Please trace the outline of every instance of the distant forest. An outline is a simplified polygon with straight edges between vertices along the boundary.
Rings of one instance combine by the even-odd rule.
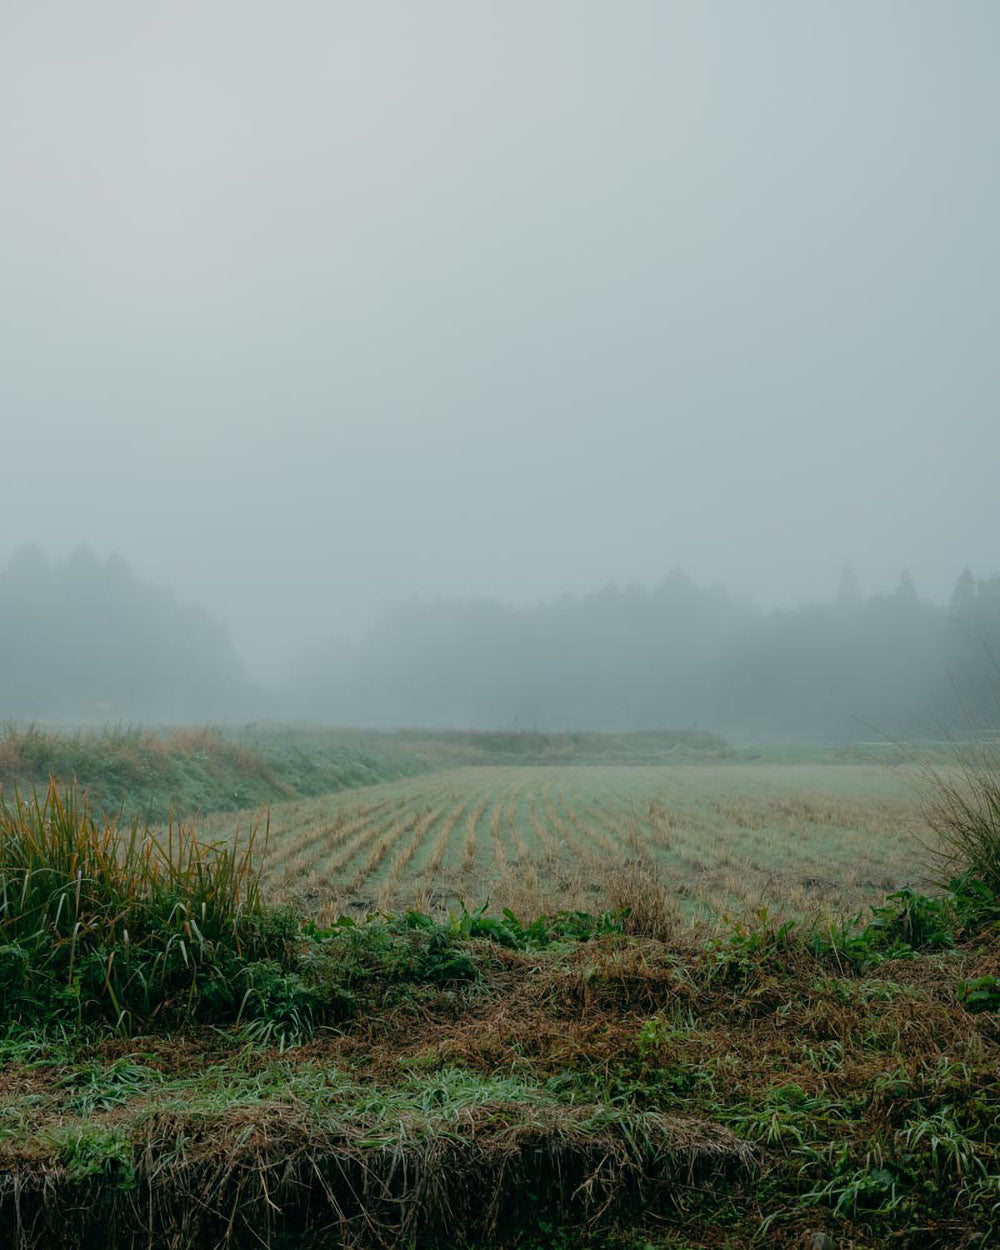
[[[101,561],[85,548],[55,564],[31,547],[17,554],[0,576],[0,720],[228,722],[271,717],[374,727],[631,730],[694,727],[752,739],[856,740],[860,738],[933,736],[942,731],[961,732],[972,721],[995,719],[1000,672],[1000,576],[981,581],[963,570],[948,606],[922,601],[906,573],[891,593],[864,598],[847,575],[833,601],[765,612],[675,572],[653,589],[614,587],[521,610],[489,601],[410,603],[385,616],[360,647],[299,661],[276,689],[253,683],[229,634],[202,610],[179,605],[172,595],[137,578],[118,556]]]
[[[17,553],[0,576],[0,719],[78,721],[89,723],[143,720],[178,724],[254,716],[259,700],[229,635],[203,609],[180,606],[170,593],[137,579],[119,556],[102,561],[82,546],[63,562],[51,563],[39,549],[30,546]]]
[[[376,725],[626,730],[693,726],[748,738],[848,741],[889,735],[914,738],[959,731],[994,714],[1000,652],[1000,578],[978,581],[965,569],[948,607],[922,601],[905,572],[893,592],[863,599],[849,574],[832,602],[763,612],[675,572],[654,589],[612,587],[583,597],[565,597],[537,607],[516,610],[493,602],[410,604],[387,616],[359,650],[301,668],[293,685],[292,704],[308,715]]]

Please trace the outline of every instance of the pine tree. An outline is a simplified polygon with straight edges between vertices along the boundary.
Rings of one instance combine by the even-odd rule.
[[[950,610],[953,616],[967,620],[972,616],[975,610],[977,591],[975,580],[969,567],[967,565],[960,575],[950,601]]]
[[[843,608],[855,608],[861,605],[861,593],[858,578],[853,566],[845,564],[842,571],[835,599],[836,604]]]
[[[903,569],[900,576],[894,595],[897,601],[914,604],[918,602],[918,596],[911,575],[907,569]]]

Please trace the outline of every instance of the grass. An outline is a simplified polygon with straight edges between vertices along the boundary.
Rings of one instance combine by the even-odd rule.
[[[369,785],[427,770],[428,764],[392,736],[349,731],[297,731],[278,727],[224,732],[209,728],[154,731],[135,726],[71,732],[10,725],[0,736],[0,784],[6,792],[46,788],[51,775],[88,791],[96,804],[111,812],[125,805],[129,813],[164,821],[172,811],[188,816],[207,811],[231,812],[297,796],[319,794]]]
[[[23,1243],[54,1237],[61,1244],[131,1244],[132,1228],[158,1229],[149,1237],[223,1244],[234,1230],[257,1237],[280,1198],[308,1228],[312,1217],[297,1206],[316,1181],[335,1198],[336,1223],[342,1236],[371,1235],[379,1245],[407,1243],[421,1231],[499,1233],[512,1195],[532,1183],[545,1210],[565,1221],[571,1201],[596,1217],[636,1199],[650,1185],[745,1168],[753,1152],[724,1128],[638,1109],[568,1101],[533,1077],[429,1065],[376,1084],[329,1062],[263,1063],[258,1055],[302,1047],[322,1029],[434,1010],[472,1012],[499,967],[494,950],[541,950],[624,930],[624,917],[553,916],[523,927],[512,914],[499,921],[479,910],[441,923],[421,913],[340,923],[326,930],[263,906],[251,835],[244,845],[204,842],[183,826],[160,837],[137,821],[121,825],[52,783],[44,797],[0,807],[0,959],[11,1054],[2,1074],[13,1083],[0,1126],[0,1214]],[[201,1052],[193,1070],[177,1076],[157,1066],[152,1032]],[[21,1032],[29,1027],[62,1029],[63,1044],[52,1054]],[[222,1064],[205,1063],[202,1025],[210,1022],[226,1056]],[[101,1040],[109,1028],[130,1048],[102,1063]],[[440,1178],[457,1170],[463,1181],[442,1187]]]
[[[106,810],[117,810],[124,802],[130,812],[165,820],[172,810],[186,816],[211,811],[231,812],[291,798],[327,794],[456,766],[503,764],[523,760],[588,764],[601,761],[654,762],[723,758],[733,752],[718,736],[693,731],[634,734],[526,734],[391,732],[250,725],[240,729],[184,728],[156,731],[136,726],[73,731],[9,724],[0,734],[0,784],[6,791],[44,789],[52,775],[87,790]]]
[[[134,939],[148,929],[161,927],[169,914],[181,914],[191,930],[212,941],[224,935],[237,942],[248,920],[261,914],[259,871],[252,860],[259,826],[251,829],[244,843],[214,844],[200,840],[191,826],[171,823],[159,837],[135,818],[126,825],[91,811],[86,798],[71,790],[64,794],[53,781],[44,794],[0,804],[0,864],[2,935],[9,941],[23,941],[46,931],[63,942],[98,936],[104,940],[118,941],[129,925]]]
[[[1000,764],[996,742],[992,740],[955,745],[952,767],[944,769],[932,761],[925,764],[922,773],[925,812],[935,837],[933,854],[941,877],[945,881],[960,872],[966,872],[994,893],[1000,892]]]
[[[260,875],[253,858],[258,828],[229,842],[204,842],[189,825],[171,823],[159,835],[135,818],[125,823],[94,810],[73,789],[63,793],[53,780],[43,796],[0,802],[0,1020],[40,1016],[111,1019],[121,1029],[154,1017],[183,1018],[211,1005],[224,1011],[256,964],[281,950],[290,930],[280,914],[265,909],[260,898]]]
[[[212,819],[198,829],[117,819],[54,786],[32,802],[9,798],[0,812],[0,1221],[12,1246],[429,1247],[645,1250],[761,1244],[792,1247],[821,1232],[843,1247],[990,1245],[1000,1237],[1000,960],[996,887],[972,853],[949,859],[950,883],[936,895],[920,891],[919,806],[901,791],[906,777],[857,765],[741,765],[728,760],[665,765],[470,764],[276,808],[265,859],[264,830],[224,838]],[[320,861],[361,892],[425,893],[424,908],[323,917],[326,885]],[[314,888],[313,916],[266,900]],[[467,908],[452,900],[478,883],[490,883],[491,903]],[[830,883],[817,907],[800,880],[822,869]],[[849,874],[882,872],[885,888],[861,889]],[[770,887],[779,905],[756,905]]]
[[[998,968],[1000,952],[990,932],[974,936],[942,911],[943,943],[931,929],[888,943],[884,915],[854,929],[850,940],[764,918],[709,940],[676,934],[669,942],[631,936],[612,923],[574,940],[567,923],[520,927],[509,944],[486,912],[453,924],[449,948],[474,963],[475,980],[441,980],[377,1001],[284,1053],[226,1031],[143,1034],[127,1039],[75,1033],[51,1047],[17,1029],[0,1046],[5,1095],[0,1122],[0,1219],[64,1245],[159,1244],[276,1245],[292,1229],[298,1245],[620,1247],[799,1245],[806,1230],[825,1229],[843,1246],[961,1246],[993,1243],[1000,1178],[999,1034],[994,1016],[963,1008],[956,987]],[[399,921],[349,926],[358,973],[404,933]],[[410,931],[441,930],[426,916]]]
[[[607,1227],[613,1215],[646,1190],[746,1174],[755,1152],[727,1130],[682,1117],[568,1100],[543,1081],[513,1076],[490,1076],[456,1067],[400,1075],[395,1084],[374,1087],[325,1062],[255,1057],[256,1061],[215,1063],[194,1074],[169,1071],[170,1056],[156,1056],[167,1071],[147,1066],[124,1102],[110,1064],[104,1074],[113,1105],[81,1118],[76,1101],[61,1090],[33,1096],[34,1132],[15,1146],[0,1140],[0,1164],[19,1168],[18,1212],[0,1190],[0,1208],[14,1227],[28,1223],[37,1237],[44,1228],[63,1245],[90,1244],[120,1228],[120,1239],[102,1244],[136,1244],[152,1230],[155,1244],[269,1244],[292,1229],[299,1233],[297,1244],[413,1245],[432,1229],[433,1244],[469,1244],[469,1236],[504,1241],[540,1220],[579,1223],[591,1215]],[[81,1204],[71,1221],[44,1197],[65,1191]]]

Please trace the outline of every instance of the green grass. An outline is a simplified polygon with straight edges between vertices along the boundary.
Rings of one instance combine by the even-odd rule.
[[[368,785],[425,771],[429,765],[391,736],[348,731],[241,730],[185,729],[159,732],[140,728],[112,728],[96,731],[65,732],[8,726],[0,738],[0,783],[6,793],[44,789],[53,774],[65,783],[75,782],[107,811],[124,806],[127,813],[165,820],[170,812],[181,815],[252,808],[298,795],[313,795]]]
[[[651,1110],[568,1099],[553,1083],[526,1075],[495,1075],[449,1065],[427,1072],[401,1071],[395,1081],[373,1084],[327,1062],[244,1053],[181,1075],[134,1063],[77,1061],[87,1080],[60,1083],[43,1093],[24,1095],[4,1113],[23,1128],[19,1137],[0,1135],[0,1168],[20,1175],[19,1217],[32,1216],[64,1238],[105,1236],[107,1247],[139,1243],[123,1217],[145,1214],[151,1179],[165,1191],[140,1225],[198,1238],[198,1244],[279,1244],[280,1230],[301,1222],[317,1231],[346,1219],[354,1234],[351,1245],[468,1245],[464,1235],[489,1231],[491,1244],[571,1223],[581,1232],[581,1215],[602,1224],[634,1196],[643,1173],[669,1183],[689,1172],[694,1159],[705,1177],[746,1170],[752,1152],[721,1128],[708,1133]],[[317,1221],[298,1206],[304,1192],[319,1181],[336,1205]],[[61,1218],[51,1191],[87,1204]],[[41,1210],[35,1180],[45,1174],[49,1196]],[[10,1214],[1,1188],[0,1213]]]
[[[356,1246],[619,1247],[798,1245],[805,1229],[825,1229],[842,1245],[988,1245],[1000,1229],[1000,1099],[996,1030],[958,1005],[956,987],[997,956],[993,934],[964,919],[959,897],[919,930],[907,929],[915,900],[896,899],[844,938],[768,920],[687,946],[635,941],[616,928],[581,943],[530,940],[522,927],[512,948],[482,916],[451,932],[452,952],[472,957],[479,977],[471,994],[444,980],[415,995],[368,1001],[365,1011],[285,1053],[227,1033],[144,1036],[114,1044],[79,1032],[54,1043],[17,1029],[0,1043],[0,1060],[10,1092],[0,1113],[0,1177],[18,1177],[18,1213],[0,1182],[0,1216],[37,1222],[63,1245],[85,1235],[125,1247],[135,1227],[208,1245],[280,1244],[279,1228],[317,1236],[334,1225]],[[410,930],[440,931],[429,917],[346,926],[359,969]],[[406,981],[403,963],[390,976]]]
[[[291,931],[291,921],[263,906],[254,855],[257,827],[243,839],[212,843],[199,838],[190,826],[172,823],[156,834],[136,818],[127,823],[90,808],[85,798],[51,783],[44,796],[0,802],[0,1020],[43,1018],[75,1020],[104,1019],[127,1031],[140,1021],[196,1015],[201,1009],[231,1012],[240,992],[253,996],[266,962],[282,951]]]
[[[854,763],[746,764],[727,759],[649,764],[483,763],[439,768],[456,743],[444,741],[416,774],[273,807],[267,859],[246,815],[208,818],[198,830],[114,818],[55,786],[34,802],[7,798],[0,821],[0,1220],[25,1245],[128,1247],[150,1244],[503,1248],[635,1250],[801,1243],[807,1230],[824,1230],[846,1247],[991,1245],[1000,1234],[1000,958],[996,885],[972,862],[939,895],[921,893],[920,810],[909,772]],[[381,915],[378,898],[423,892],[427,907]],[[337,919],[339,880],[367,902]],[[308,914],[274,902],[313,890],[319,902]],[[683,909],[713,923],[686,925]]]

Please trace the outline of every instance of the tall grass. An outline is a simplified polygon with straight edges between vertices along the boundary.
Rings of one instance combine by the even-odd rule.
[[[0,936],[15,941],[42,931],[61,939],[84,933],[118,940],[127,930],[134,936],[175,923],[180,916],[209,941],[228,938],[238,945],[245,920],[261,911],[259,871],[253,855],[260,825],[253,827],[244,843],[202,843],[191,826],[170,821],[164,834],[158,835],[135,818],[123,827],[114,816],[92,813],[86,796],[71,789],[63,794],[52,781],[43,797],[0,802]]]
[[[0,801],[0,987],[8,1013],[18,1003],[34,1009],[76,1001],[82,1015],[97,1005],[102,1014],[148,1016],[176,1007],[185,997],[190,1010],[207,980],[218,979],[226,958],[259,959],[275,944],[268,913],[262,905],[255,853],[261,822],[241,842],[215,843],[201,841],[190,826],[172,821],[158,834],[136,819],[122,825],[115,817],[93,811],[86,797],[72,788],[63,794],[53,780],[44,795]]]
[[[1000,738],[978,740],[956,747],[954,765],[946,769],[929,763],[923,770],[924,807],[928,823],[937,837],[937,844],[932,850],[943,880],[965,873],[983,884],[994,894],[1000,894]]]

